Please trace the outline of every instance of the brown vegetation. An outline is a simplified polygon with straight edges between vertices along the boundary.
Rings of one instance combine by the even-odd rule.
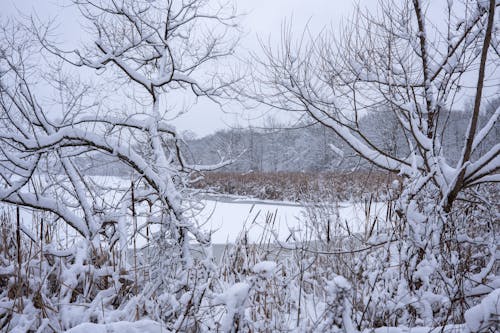
[[[368,196],[380,199],[387,194],[392,182],[398,178],[395,174],[379,171],[358,171],[354,172],[324,172],[320,173],[286,172],[271,172],[267,173],[259,172],[242,173],[234,172],[210,172],[205,174],[203,178],[195,181],[192,186],[198,189],[204,189],[224,194],[238,195],[255,197],[261,199],[297,201],[314,198],[318,200],[325,199],[344,200],[353,199],[358,200]]]

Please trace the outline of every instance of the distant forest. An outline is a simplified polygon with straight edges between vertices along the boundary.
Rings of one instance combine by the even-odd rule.
[[[376,168],[373,164],[366,162],[349,146],[336,135],[333,130],[316,123],[298,123],[293,126],[270,121],[267,126],[258,128],[235,128],[217,131],[213,134],[196,139],[192,133],[185,133],[180,146],[186,163],[207,165],[216,164],[224,160],[231,159],[235,161],[217,171],[236,172],[320,172],[363,170]],[[359,128],[371,141],[384,150],[398,156],[405,157],[410,153],[408,137],[406,139],[393,113],[388,111],[374,111],[359,119]],[[439,121],[438,134],[443,137],[441,148],[447,160],[455,164],[460,153],[458,143],[463,142],[470,115],[460,111],[445,113],[445,119]],[[87,174],[110,175],[125,175],[125,169],[115,162],[114,155],[105,160],[101,155],[97,160],[87,156],[80,161]],[[497,125],[482,143],[475,154],[482,154],[500,140],[500,129]],[[480,121],[482,125],[500,103],[500,97],[485,105]],[[151,152],[146,141],[141,150],[146,158]]]
[[[221,171],[242,172],[283,172],[346,171],[348,170],[374,168],[373,164],[367,163],[350,147],[337,136],[332,130],[318,124],[303,123],[297,125],[293,128],[280,124],[271,125],[267,128],[236,128],[219,131],[211,135],[196,139],[186,138],[187,147],[184,156],[190,163],[207,164],[218,163],[217,157],[222,158],[234,158],[235,162],[222,168]],[[398,129],[399,125],[393,112],[383,111],[369,113],[358,121],[363,133],[367,133],[368,138],[386,151],[401,156],[407,156],[410,152],[408,140],[403,135],[404,131]],[[463,142],[470,115],[464,112],[447,112],[446,119],[439,120],[441,125],[438,130],[443,138],[443,144],[442,149],[447,160],[456,163],[460,153],[458,143]],[[500,129],[497,125],[482,144],[477,153],[481,154],[500,140]],[[485,121],[487,115],[493,113],[500,102],[499,98],[485,107],[481,123]]]

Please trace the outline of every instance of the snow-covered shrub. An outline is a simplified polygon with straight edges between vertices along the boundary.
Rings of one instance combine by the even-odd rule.
[[[210,239],[189,217],[192,206],[188,188],[192,173],[226,165],[224,158],[216,166],[199,166],[186,163],[179,149],[179,136],[167,120],[171,118],[171,106],[166,94],[196,99],[200,96],[219,98],[231,83],[227,75],[211,72],[217,62],[232,54],[238,32],[233,33],[237,23],[232,6],[223,4],[216,8],[205,1],[78,1],[73,2],[88,25],[92,41],[73,52],[61,50],[57,41],[52,41],[51,25],[32,20],[29,27],[2,20],[0,26],[0,201],[7,206],[20,208],[22,219],[7,218],[18,223],[14,240],[17,253],[11,255],[12,234],[7,234],[3,247],[8,249],[2,262],[8,273],[2,283],[0,324],[2,328],[15,326],[20,331],[63,331],[83,322],[132,321],[147,317],[161,323],[168,330],[195,330],[199,323],[198,310],[215,270],[205,251]],[[111,161],[125,178],[86,175],[88,165],[94,170],[103,161]],[[75,66],[106,73],[105,77],[97,75],[95,84],[79,79]],[[198,249],[204,261],[193,257],[193,245]],[[111,101],[117,98],[124,107],[118,111]],[[210,37],[205,36],[205,23],[210,27]],[[7,271],[17,265],[17,271]]]
[[[499,231],[497,221],[498,207],[491,204],[497,195],[494,186],[480,188],[473,192],[464,193],[464,200],[456,204],[452,212],[445,214],[435,204],[436,192],[430,187],[418,196],[412,196],[412,200],[405,202],[405,192],[400,193],[398,185],[393,194],[384,205],[386,213],[382,219],[370,212],[370,205],[365,206],[366,220],[354,231],[343,221],[339,220],[335,205],[328,202],[307,206],[304,229],[308,231],[309,239],[294,239],[295,245],[282,245],[307,253],[305,257],[314,258],[305,275],[312,276],[316,290],[326,288],[321,278],[328,282],[336,273],[346,277],[354,287],[349,301],[352,306],[352,319],[354,327],[361,329],[389,326],[443,326],[452,323],[462,323],[465,311],[498,284],[499,268],[495,254]]]
[[[464,316],[468,329],[472,332],[478,332],[487,330],[489,328],[494,329],[498,329],[500,312],[500,288],[498,288],[493,291],[483,298],[479,304],[472,307],[466,311]]]
[[[346,279],[341,276],[337,276],[328,282],[326,288],[327,288],[324,318],[320,322],[318,326],[318,331],[327,332],[341,332],[352,333],[356,332],[351,319],[352,313],[352,288],[350,283]]]
[[[359,261],[358,270],[360,274],[359,285],[361,303],[356,307],[363,312],[357,324],[363,327],[396,326],[400,325],[429,327],[463,322],[465,311],[482,297],[487,290],[495,287],[498,282],[498,265],[495,258],[495,245],[498,241],[498,227],[495,222],[498,210],[489,203],[493,194],[492,190],[480,189],[475,193],[476,201],[471,198],[456,204],[452,212],[445,214],[435,204],[432,191],[426,191],[424,196],[415,197],[404,206],[404,199],[398,203],[391,218],[388,222],[392,227],[376,237],[384,241],[380,245],[365,252],[366,258]],[[405,207],[405,212],[397,208]]]

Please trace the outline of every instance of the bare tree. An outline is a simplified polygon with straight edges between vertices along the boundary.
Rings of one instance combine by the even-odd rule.
[[[494,113],[482,128],[478,128],[478,119],[483,98],[483,88],[488,82],[484,71],[497,72],[498,56],[491,45],[493,32],[496,3],[492,0],[488,6],[481,2],[467,3],[466,8],[452,2],[447,3],[447,19],[445,27],[435,26],[426,14],[420,1],[406,1],[401,4],[389,1],[381,4],[378,15],[358,11],[351,24],[343,30],[340,39],[326,33],[306,43],[303,39],[296,45],[288,32],[284,31],[281,48],[267,47],[259,80],[264,86],[256,98],[265,103],[288,110],[304,111],[321,123],[334,131],[362,156],[379,167],[411,177],[425,178],[434,183],[439,190],[443,209],[449,212],[458,193],[471,186],[485,182],[498,181],[498,145],[472,162],[471,154],[494,127],[499,113]],[[367,110],[373,110],[378,106],[389,108],[396,116],[412,149],[410,156],[392,155],[369,140],[359,127],[359,120]],[[436,131],[439,122],[445,122],[441,115],[457,106],[458,95],[473,90],[474,106],[470,113],[470,129],[464,134],[463,155],[458,165],[448,165],[442,156],[441,137]],[[476,84],[467,91],[472,73],[477,73]],[[498,84],[493,75],[491,84]]]
[[[260,69],[254,78],[258,82],[250,95],[254,100],[285,110],[303,112],[333,131],[363,158],[379,167],[403,175],[405,181],[397,209],[404,231],[401,235],[391,234],[389,239],[401,241],[408,263],[405,273],[409,291],[418,301],[411,305],[419,313],[431,313],[423,321],[432,322],[432,305],[421,299],[423,291],[434,292],[424,278],[442,275],[441,283],[452,305],[460,303],[461,315],[467,307],[463,292],[456,289],[446,276],[450,275],[472,288],[478,281],[470,284],[472,272],[464,273],[463,268],[470,264],[465,257],[460,257],[461,269],[449,264],[453,253],[464,253],[471,250],[467,245],[461,246],[461,236],[476,234],[480,228],[474,229],[473,224],[483,224],[470,216],[467,222],[463,202],[476,203],[478,185],[500,181],[500,144],[496,144],[481,153],[476,150],[495,127],[500,113],[498,107],[480,127],[479,120],[482,105],[490,92],[498,93],[498,25],[495,12],[499,5],[497,1],[433,2],[432,7],[444,9],[443,22],[434,22],[426,9],[431,4],[418,0],[406,1],[381,1],[377,12],[366,12],[358,9],[350,22],[338,36],[327,32],[315,37],[306,31],[297,42],[288,30],[283,31],[280,47],[264,46],[265,56],[257,60]],[[371,137],[360,124],[361,118],[369,112],[379,109],[391,110],[411,152],[387,149]],[[474,102],[467,111],[469,119],[468,130],[462,134],[459,163],[453,164],[444,157],[441,128],[445,130],[449,112],[459,108],[467,95]],[[486,227],[483,241],[473,242],[476,251],[485,255],[480,265],[482,282],[494,269],[495,252],[492,247],[497,240],[492,229]],[[483,206],[493,210],[491,201],[480,200]],[[486,213],[485,220],[494,221],[494,216]],[[433,267],[426,273],[420,272],[421,267]],[[450,267],[458,268],[454,274]]]
[[[54,326],[76,300],[88,304],[88,322],[96,306],[102,307],[102,317],[106,316],[104,309],[117,311],[124,321],[148,316],[164,322],[173,330],[196,326],[195,311],[206,292],[207,285],[196,278],[205,279],[211,274],[209,260],[203,265],[192,260],[192,239],[203,246],[210,242],[210,235],[200,230],[186,214],[190,204],[187,190],[192,172],[221,167],[229,162],[224,160],[213,166],[188,165],[180,152],[180,138],[167,121],[185,109],[174,109],[176,98],[190,96],[191,102],[202,96],[214,100],[225,96],[224,89],[234,81],[217,66],[232,53],[238,39],[234,9],[227,3],[213,4],[206,1],[77,1],[73,4],[79,8],[94,42],[81,50],[66,52],[50,39],[51,26],[33,22],[30,29],[7,23],[2,26],[0,61],[0,105],[2,128],[0,136],[0,201],[50,214],[52,225],[69,226],[70,231],[64,239],[54,239],[43,247],[47,255],[71,258],[64,265],[70,266],[73,258],[81,258],[90,269],[84,270],[61,268],[65,273],[59,276],[61,290],[45,300]],[[132,175],[130,181],[103,182],[87,176],[79,164],[80,160],[100,159],[115,160]],[[105,80],[116,80],[92,88],[76,78],[73,65],[98,71]],[[155,248],[149,257],[142,256],[137,239],[142,239]],[[107,100],[126,100],[127,107],[118,111]],[[75,323],[68,317],[57,330],[70,328]],[[130,255],[127,242],[134,239],[133,261],[127,259]],[[85,300],[75,297],[75,290],[84,290]],[[171,295],[178,303],[166,302],[162,295]],[[58,298],[64,300],[64,309],[53,303]],[[55,268],[49,263],[46,274],[53,274]],[[51,95],[59,96],[56,102],[46,102]],[[25,235],[33,240],[30,228],[25,227]],[[50,282],[46,275],[39,283],[43,285]],[[110,278],[118,273],[121,283]],[[41,64],[49,65],[49,70],[43,72]],[[135,288],[125,290],[131,280]],[[16,309],[13,313],[23,314],[23,309]],[[98,271],[110,272],[103,277]]]

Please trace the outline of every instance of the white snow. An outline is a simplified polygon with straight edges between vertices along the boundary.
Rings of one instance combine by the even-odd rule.
[[[261,261],[253,266],[252,271],[253,269],[253,272],[265,278],[269,278],[273,276],[273,275],[276,270],[277,266],[276,262],[272,261]]]
[[[467,326],[471,332],[478,332],[484,329],[493,323],[493,322],[498,321],[500,314],[500,288],[498,288],[485,297],[479,304],[467,310],[464,315]]]
[[[203,200],[205,207],[195,218],[205,231],[212,231],[212,243],[217,244],[234,243],[241,232],[245,229],[249,241],[254,242],[261,240],[263,232],[272,226],[280,241],[284,241],[289,237],[292,229],[298,233],[305,232],[303,223],[305,220],[306,208],[298,204],[282,203],[274,201],[252,201],[254,200],[226,202],[211,200]],[[338,204],[339,212],[338,221],[343,224],[347,221],[351,232],[362,232],[366,221],[365,210],[360,203],[342,202]],[[379,203],[373,203],[370,214],[371,219],[384,220],[386,211],[385,206]]]
[[[243,282],[238,282],[230,287],[222,294],[217,297],[216,300],[224,304],[229,308],[235,309],[243,305],[248,295],[250,288],[250,284]]]
[[[214,301],[219,302],[225,305],[227,312],[223,319],[221,323],[222,327],[222,331],[227,332],[231,331],[233,320],[236,315],[242,315],[244,308],[245,302],[248,296],[251,286],[248,282],[239,282],[234,284],[230,287],[222,294],[218,296]]]
[[[338,289],[338,288],[348,290],[351,288],[351,285],[344,277],[340,276],[335,276],[332,281],[332,284],[329,286],[332,288],[334,287]]]
[[[138,320],[140,321],[130,322],[123,321],[106,324],[83,323],[65,332],[70,333],[90,333],[88,332],[97,333],[162,333],[166,332],[166,328],[162,327],[160,323],[150,320]]]

